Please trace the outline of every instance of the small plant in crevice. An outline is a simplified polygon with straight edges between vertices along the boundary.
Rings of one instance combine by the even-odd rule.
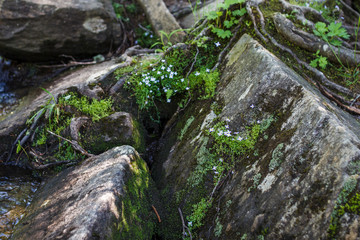
[[[270,117],[261,121],[258,121],[254,124],[238,132],[230,129],[231,120],[227,119],[224,121],[220,121],[205,131],[208,136],[204,137],[201,145],[199,148],[197,156],[197,164],[194,170],[188,179],[188,185],[192,188],[196,188],[201,183],[203,183],[205,176],[209,176],[211,174],[214,188],[212,192],[214,192],[221,182],[236,169],[236,164],[242,161],[250,152],[254,150],[256,142],[261,134],[265,132],[276,119],[272,115]],[[198,222],[190,230],[196,230],[196,227],[199,227],[203,224],[197,221],[204,219],[204,215],[202,214],[198,217],[198,205],[194,204],[192,212],[187,218],[193,224],[194,219]],[[205,206],[205,203],[212,204],[214,196],[211,194],[201,200],[201,206]],[[261,178],[261,173],[254,176],[254,188],[256,188]],[[218,218],[218,222],[216,230],[213,234],[221,235],[221,225]],[[208,149],[209,138],[212,138],[212,147]],[[231,201],[226,205],[231,204]]]
[[[163,59],[140,63],[136,66],[135,71],[126,81],[125,88],[133,92],[137,103],[141,110],[149,110],[151,107],[157,109],[156,102],[172,103],[175,98],[182,108],[189,98],[207,99],[214,96],[217,83],[219,80],[219,75],[218,71],[210,71],[207,65],[201,66],[202,57],[197,57],[195,62],[194,52],[182,52],[179,50],[174,50],[166,55]],[[193,64],[193,69],[188,67]]]
[[[324,70],[326,67],[328,63],[327,58],[320,55],[319,56],[320,52],[319,50],[314,54],[313,54],[316,58],[310,62],[310,66],[311,66],[315,68],[319,66],[320,67]]]

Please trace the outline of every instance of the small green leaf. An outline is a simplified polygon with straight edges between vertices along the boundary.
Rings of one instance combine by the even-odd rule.
[[[326,34],[326,33],[328,30],[325,23],[321,22],[317,22],[315,25],[316,31],[317,29],[317,33],[316,34],[315,29],[314,31],[315,35],[319,36],[321,36],[325,34]],[[319,35],[317,34],[318,33],[319,33]]]
[[[171,95],[172,97],[173,90],[172,89],[168,89],[166,93],[166,98],[169,99],[170,99]]]
[[[315,59],[310,62],[310,66],[316,68],[317,66],[318,59]]]
[[[22,147],[19,140],[18,141],[16,150],[16,154],[17,154],[21,151]]]
[[[247,12],[245,8],[241,8],[243,9],[233,11],[232,14],[234,16],[242,16],[246,14]]]
[[[229,21],[227,20],[225,21],[224,22],[224,26],[227,28],[231,28],[233,25],[234,24],[233,21]]]
[[[319,66],[323,69],[325,69],[327,65],[328,64],[327,59],[326,57],[320,56],[318,60],[320,60],[318,62]]]
[[[214,20],[218,18],[218,16],[216,12],[217,11],[211,11],[207,13],[206,16],[208,20]]]

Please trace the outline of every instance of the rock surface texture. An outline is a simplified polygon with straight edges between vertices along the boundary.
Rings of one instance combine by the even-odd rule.
[[[63,171],[49,181],[41,188],[28,213],[21,221],[11,239],[72,239],[76,240],[83,239],[148,239],[147,236],[151,236],[157,219],[152,209],[153,198],[156,194],[145,163],[131,146],[120,146],[112,149],[100,155],[87,159],[81,166]]]
[[[359,124],[324,98],[298,75],[245,33],[228,54],[218,90],[218,101],[224,107],[216,114],[202,102],[189,110],[181,117],[183,124],[177,126],[165,136],[159,156],[162,161],[154,167],[153,174],[159,187],[168,183],[170,197],[175,192],[181,193],[188,183],[188,179],[202,160],[201,156],[204,151],[204,147],[211,148],[211,142],[204,132],[214,125],[215,117],[228,122],[229,128],[232,132],[241,131],[267,119],[274,118],[269,128],[258,139],[252,152],[236,160],[235,167],[215,191],[212,206],[199,230],[199,238],[208,239],[238,239],[246,235],[254,239],[266,233],[266,239],[326,239],[335,205],[348,201],[346,192],[351,184],[353,193],[359,178],[359,169],[358,165],[360,157]],[[350,213],[345,213],[339,220],[336,228],[341,239],[352,235],[353,239],[359,239],[358,216]],[[196,119],[188,127],[182,141],[178,140],[178,133],[190,116]],[[213,189],[211,177],[215,174],[210,168],[204,185],[209,186],[208,191]],[[186,203],[192,199],[187,194],[181,206],[186,212]],[[339,195],[346,196],[343,200]]]
[[[0,54],[9,58],[31,61],[41,61],[58,59],[61,54],[70,55],[74,57],[91,57],[100,53],[109,53],[111,46],[117,46],[121,41],[121,31],[120,24],[118,23],[110,0],[101,0],[79,1],[74,0],[66,1],[55,1],[47,0],[43,1],[35,0],[24,0],[18,1],[4,0],[0,2]]]
[[[167,8],[163,0],[137,0],[138,4],[142,7],[146,14],[147,18],[155,32],[159,36],[161,36],[161,30],[167,34],[171,34],[172,32],[181,28],[179,24],[174,17]],[[185,33],[180,31],[172,35],[171,39],[170,39],[172,43],[176,42],[180,42],[184,37]],[[164,38],[164,40],[166,43],[168,39]]]

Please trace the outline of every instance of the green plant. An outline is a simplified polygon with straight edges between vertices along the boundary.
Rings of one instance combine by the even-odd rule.
[[[325,23],[321,22],[317,22],[315,25],[314,34],[320,37],[329,44],[339,47],[343,44],[342,43],[338,38],[337,40],[338,36],[340,38],[349,39],[350,35],[347,32],[345,28],[342,28],[342,24],[341,22],[335,23],[336,22],[332,22],[327,26]]]
[[[195,203],[192,207],[192,214],[186,217],[189,223],[188,225],[191,231],[202,226],[203,225],[203,221],[205,217],[207,212],[211,206],[212,204],[212,199],[209,200],[205,198],[202,198],[201,201],[196,204]]]
[[[215,221],[216,224],[214,230],[214,234],[216,237],[220,237],[220,236],[222,232],[223,226],[220,222],[219,217],[217,217]]]
[[[69,93],[59,98],[59,105],[64,106],[72,106],[76,108],[81,112],[88,115],[93,118],[92,119],[93,121],[97,121],[113,113],[112,106],[113,102],[111,98],[105,99],[100,100],[94,99],[91,100],[84,96],[80,97],[81,98],[77,97],[74,93]]]
[[[158,45],[161,45],[161,49],[157,49],[157,51],[162,52],[164,52],[173,45],[171,41],[171,39],[174,34],[179,34],[177,33],[182,32],[185,30],[183,29],[177,29],[171,32],[172,33],[167,33],[161,30],[159,31],[160,35],[160,41],[157,42],[152,45],[151,48],[152,48]]]
[[[180,140],[182,140],[184,135],[190,126],[191,124],[195,119],[192,115],[186,122],[185,125],[181,131],[180,136],[177,138]]]
[[[328,63],[327,58],[320,55],[319,56],[320,51],[318,50],[314,55],[316,58],[310,62],[310,66],[314,67],[315,69],[318,66],[322,68],[324,70],[326,67]]]
[[[239,23],[239,21],[237,18],[242,16],[246,14],[246,12],[247,12],[245,8],[241,8],[241,4],[245,2],[245,0],[225,0],[224,3],[218,5],[218,9],[214,11],[211,11],[206,14],[206,16],[208,20],[215,21],[215,23],[210,25],[212,28],[212,32],[216,34],[218,37],[223,39],[231,37],[232,33],[229,29],[233,27],[235,25]],[[232,11],[229,9],[232,4],[240,4],[240,9],[239,9]],[[225,11],[224,21],[221,21],[221,17],[224,15],[223,11]]]

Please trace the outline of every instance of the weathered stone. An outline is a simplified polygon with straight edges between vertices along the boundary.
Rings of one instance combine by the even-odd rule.
[[[181,29],[179,24],[167,8],[163,0],[137,0],[138,4],[142,7],[146,14],[147,18],[155,32],[159,36],[161,36],[161,31],[165,32],[166,34],[170,34],[175,31]],[[180,31],[172,35],[171,39],[168,39],[164,36],[164,41],[166,42],[169,40],[173,43],[176,42],[181,42],[185,35],[185,32]]]
[[[91,152],[91,153],[98,154],[116,146],[125,145],[130,145],[137,149],[140,152],[144,150],[144,137],[141,133],[142,131],[139,126],[140,126],[130,114],[125,112],[117,112],[96,122],[89,122],[85,124],[81,132],[80,136],[80,141],[84,147],[85,145],[87,150]]]
[[[253,150],[248,154],[237,159],[233,174],[230,172],[226,180],[215,192],[213,205],[198,232],[199,238],[210,239],[239,239],[244,234],[256,239],[261,231],[267,229],[266,239],[326,239],[332,213],[338,197],[348,179],[358,180],[359,171],[353,168],[350,172],[348,165],[357,162],[360,156],[359,123],[330,102],[298,75],[249,36],[244,34],[226,57],[226,62],[218,89],[218,104],[223,107],[221,112],[217,117],[223,120],[228,119],[231,132],[241,132],[257,123],[270,118],[276,119],[258,140]],[[163,138],[158,161],[152,170],[154,178],[161,189],[166,182],[170,198],[174,192],[188,191],[188,179],[194,171],[198,162],[211,156],[204,154],[211,149],[211,140],[204,131],[211,126],[215,113],[205,104],[199,103],[186,111],[180,116],[178,125]],[[354,235],[352,230],[358,223],[352,221],[339,227],[339,236]],[[191,115],[195,118],[180,142],[178,136],[182,127]],[[208,171],[204,184],[209,192],[213,191],[212,180],[213,171]],[[200,199],[192,193],[185,196],[183,209],[191,209],[191,199]],[[225,226],[218,238],[214,236],[214,219]],[[254,176],[259,176],[257,184]],[[226,208],[229,200],[231,205]]]
[[[37,193],[26,216],[22,219],[11,239],[40,239],[44,240],[57,239],[148,239],[152,236],[157,218],[151,205],[159,206],[154,202],[154,198],[157,194],[145,163],[131,146],[120,146],[112,149],[100,155],[88,159],[80,166],[65,170],[47,182]]]
[[[46,104],[50,97],[46,92],[38,88],[32,90],[29,94],[21,99],[19,105],[8,114],[0,117],[0,151],[5,152],[9,150],[12,142],[16,139],[16,137],[12,139],[8,136],[14,136],[14,134],[18,134],[21,130],[27,119],[41,106]],[[104,76],[106,76],[120,66],[123,63],[117,63],[116,60],[112,60],[97,64],[84,67],[71,72],[69,72],[58,78],[49,86],[45,88],[56,97],[58,94],[63,93],[69,88],[74,87],[82,89],[86,85],[96,82]]]
[[[70,1],[54,1],[24,0],[18,1],[4,0],[0,2],[0,53],[4,56],[14,59],[30,61],[39,61],[59,59],[60,55],[70,55],[74,57],[91,57],[100,53],[108,53],[111,46],[116,46],[122,41],[121,28],[118,22],[110,0]]]

